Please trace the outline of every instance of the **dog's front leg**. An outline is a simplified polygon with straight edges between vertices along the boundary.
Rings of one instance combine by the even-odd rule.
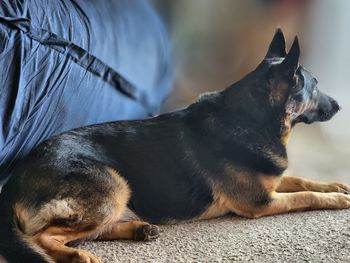
[[[327,209],[341,209],[350,208],[350,196],[342,193],[321,193],[317,192],[305,191],[306,192],[284,193],[279,193],[275,192],[271,193],[271,199],[270,203],[265,206],[250,212],[254,218],[270,215],[281,214],[290,212],[310,210]]]
[[[333,182],[319,182],[307,179],[300,177],[285,175],[283,175],[278,186],[276,190],[278,192],[289,192],[310,191],[327,193],[331,192],[348,193],[350,192],[350,186],[346,184]]]

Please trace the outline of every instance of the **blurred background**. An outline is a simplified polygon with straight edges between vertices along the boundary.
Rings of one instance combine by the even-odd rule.
[[[162,110],[166,112],[186,106],[195,100],[200,93],[208,91],[221,90],[238,80],[254,69],[263,58],[276,28],[282,27],[289,47],[295,35],[299,36],[302,51],[301,64],[312,72],[319,82],[319,88],[338,100],[343,109],[330,122],[310,125],[299,124],[294,130],[289,147],[290,169],[294,174],[327,181],[338,180],[350,183],[350,116],[350,89],[349,85],[350,65],[350,54],[348,50],[350,43],[350,1],[346,0],[329,1],[324,0],[226,0],[153,0],[152,2],[165,23],[170,35],[173,53],[175,85]]]

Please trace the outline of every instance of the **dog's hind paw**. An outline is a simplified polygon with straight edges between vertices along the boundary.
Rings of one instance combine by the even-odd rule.
[[[149,241],[158,238],[159,234],[159,230],[157,226],[148,224],[146,225],[141,226],[135,230],[134,240],[139,241]]]

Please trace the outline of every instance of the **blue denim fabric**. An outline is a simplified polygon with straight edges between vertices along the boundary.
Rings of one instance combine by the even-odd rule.
[[[140,0],[25,0],[1,0],[0,8],[0,180],[5,178],[13,166],[40,142],[51,136],[76,127],[117,120],[141,118],[157,113],[169,89],[171,81],[168,41],[164,27],[147,0]]]

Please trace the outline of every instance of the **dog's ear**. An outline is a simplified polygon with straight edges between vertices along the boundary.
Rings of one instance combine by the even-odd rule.
[[[298,70],[299,63],[300,49],[297,37],[295,37],[294,41],[290,50],[282,62],[271,69],[271,75],[270,73],[267,87],[269,87],[269,98],[272,105],[281,105],[285,102],[289,92],[288,93],[289,88],[293,86],[295,78],[294,78],[297,68]]]
[[[286,52],[285,39],[282,31],[279,27],[276,31],[274,36],[271,42],[267,53],[265,57],[266,58],[280,57],[284,57],[286,56]]]
[[[299,65],[300,49],[299,42],[297,37],[295,37],[291,48],[289,52],[286,56],[282,63],[278,66],[278,70],[280,74],[288,79],[294,78],[293,77]]]

